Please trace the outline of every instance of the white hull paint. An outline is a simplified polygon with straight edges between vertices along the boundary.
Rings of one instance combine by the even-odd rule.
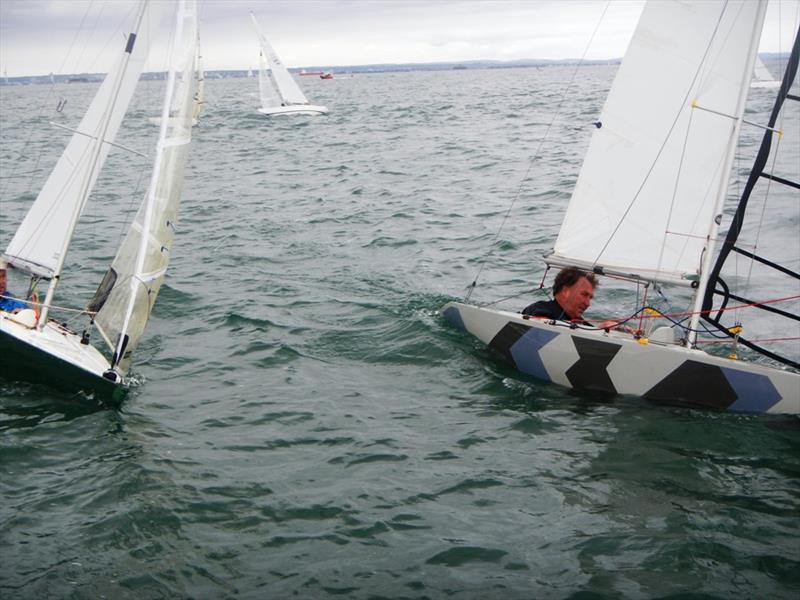
[[[581,391],[609,394],[634,395],[660,403],[735,411],[800,414],[800,373],[710,355],[700,350],[688,349],[675,343],[643,342],[630,334],[614,331],[574,328],[567,323],[525,317],[517,313],[481,308],[453,301],[442,308],[441,313],[451,324],[470,333],[507,359],[515,368],[528,375]]]
[[[328,110],[326,106],[309,105],[294,105],[270,107],[263,107],[258,109],[259,113],[271,116],[274,115],[306,115],[313,116],[327,114]]]

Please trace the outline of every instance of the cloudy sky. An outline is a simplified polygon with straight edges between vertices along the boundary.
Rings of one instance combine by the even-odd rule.
[[[296,66],[451,61],[486,59],[510,60],[524,58],[580,58],[586,50],[588,59],[622,57],[644,3],[637,0],[199,0],[203,51],[206,69],[243,69],[256,66],[258,53],[256,37],[248,13],[252,11],[285,64]],[[0,0],[0,69],[10,77],[54,73],[103,72],[108,68],[101,49],[126,29],[135,0]],[[760,52],[786,51],[796,29],[800,0],[771,0]],[[89,43],[73,41],[81,22],[92,34]],[[586,48],[597,25],[601,23],[590,46]]]

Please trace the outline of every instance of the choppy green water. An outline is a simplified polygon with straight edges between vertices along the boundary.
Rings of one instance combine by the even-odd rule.
[[[487,251],[572,72],[560,69],[381,74],[302,82],[313,101],[330,106],[324,118],[272,120],[258,115],[255,80],[208,81],[206,114],[195,135],[171,269],[136,360],[137,385],[119,410],[102,409],[42,386],[0,380],[0,592],[7,598],[651,598],[655,597],[794,598],[800,589],[800,436],[797,419],[712,413],[652,406],[628,399],[600,401],[520,378],[475,342],[441,321],[435,311],[472,281],[481,259],[487,260],[480,293],[490,298],[519,293],[539,283],[541,254],[551,246],[614,69],[585,69],[491,256]],[[69,260],[75,277],[64,282],[65,301],[79,303],[91,294],[111,257],[123,218],[109,207],[134,201],[124,186],[140,175],[123,157],[111,160]],[[40,87],[1,88],[3,199],[0,214],[0,244],[6,244],[32,197],[24,194],[34,166],[11,160],[32,126],[47,123],[34,112],[47,90]],[[140,99],[124,134],[137,149],[158,96],[153,84]],[[94,90],[86,85],[69,87],[71,122]],[[55,146],[42,156],[38,167],[46,173],[59,153]],[[41,127],[33,140],[61,136]]]

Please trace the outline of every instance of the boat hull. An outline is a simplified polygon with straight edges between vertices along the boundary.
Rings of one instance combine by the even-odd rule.
[[[81,337],[51,321],[40,332],[15,320],[14,316],[0,311],[0,373],[4,377],[13,380],[45,384],[66,391],[83,391],[108,404],[118,404],[124,397],[126,391],[120,380],[112,381],[102,376],[110,367],[108,360],[93,346],[81,343]]]
[[[628,333],[571,327],[568,323],[525,317],[521,314],[482,308],[452,301],[442,308],[441,313],[451,324],[472,334],[498,353],[517,369],[525,374],[584,392],[611,396],[619,394],[633,395],[664,404],[737,411],[788,414],[800,414],[800,374],[708,354],[700,350],[688,349],[676,343],[639,340]]]
[[[299,105],[294,105],[270,107],[263,107],[258,109],[258,112],[262,114],[271,116],[288,115],[306,115],[313,116],[327,114],[328,110],[325,106],[312,105],[310,104],[306,105],[298,104]]]

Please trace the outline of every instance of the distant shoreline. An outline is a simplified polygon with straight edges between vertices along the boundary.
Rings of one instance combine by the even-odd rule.
[[[480,61],[382,64],[333,66],[329,65],[318,65],[289,68],[290,72],[298,74],[304,71],[311,72],[317,71],[341,74],[356,74],[398,72],[499,69],[564,66],[581,64],[578,59],[545,60],[540,58],[529,60],[503,61],[484,60]],[[77,74],[37,75],[0,78],[0,85],[23,85],[49,83],[101,82],[104,78],[106,73],[79,73]],[[205,70],[205,78],[212,79],[243,78],[248,76],[249,69],[237,69],[233,70]],[[619,64],[620,58],[604,60],[584,60],[581,66],[591,66],[613,64]],[[142,73],[141,80],[158,80],[164,78],[165,72]]]
[[[571,59],[525,59],[510,61],[488,60],[480,60],[453,62],[411,63],[384,63],[364,65],[317,65],[289,68],[290,72],[297,74],[303,71],[316,72],[332,72],[338,74],[361,74],[394,72],[505,69],[541,67],[615,65],[621,62],[621,58],[587,60]],[[79,74],[39,75],[8,77],[0,77],[0,85],[19,85],[44,84],[53,82],[60,83],[101,82],[105,78],[105,73],[77,73]],[[245,78],[252,69],[235,69],[233,70],[210,70],[204,72],[207,79]],[[762,60],[769,61],[788,58],[788,53],[761,53]],[[159,80],[165,77],[165,72],[142,73],[141,80]]]

